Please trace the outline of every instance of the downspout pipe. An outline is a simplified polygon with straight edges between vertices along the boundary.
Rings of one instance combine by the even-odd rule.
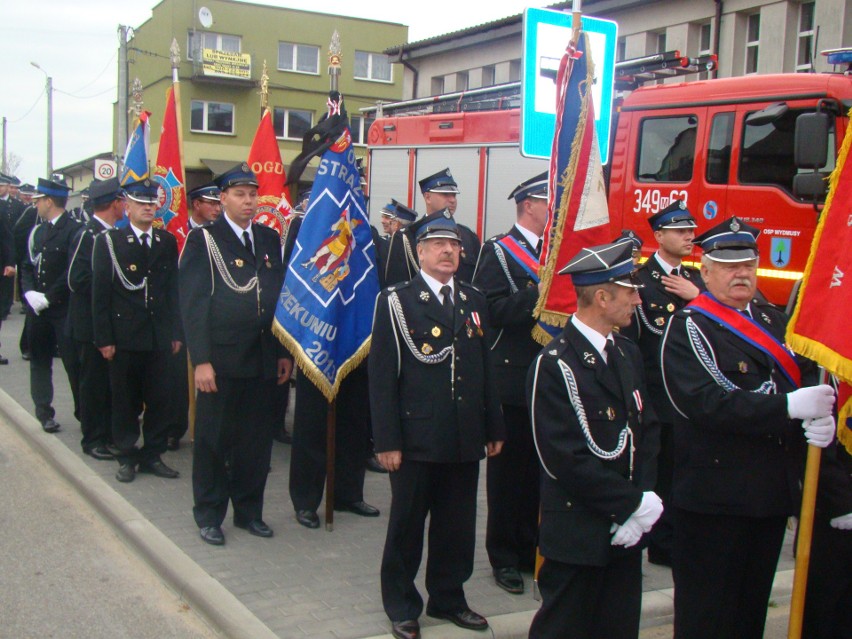
[[[719,55],[721,26],[721,20],[723,12],[723,0],[715,0],[716,8],[714,22],[715,20],[715,30],[713,46],[713,53],[717,55],[717,60]],[[714,79],[718,77],[718,62],[715,69],[712,72],[712,78]]]

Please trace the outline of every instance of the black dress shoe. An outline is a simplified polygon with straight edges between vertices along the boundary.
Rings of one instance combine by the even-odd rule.
[[[448,620],[460,627],[467,629],[481,631],[488,629],[488,622],[484,617],[473,611],[468,608],[452,613],[447,613],[434,610],[430,610],[427,606],[427,615],[436,618]]]
[[[86,449],[84,449],[84,453],[98,460],[114,460],[114,455],[102,445],[100,446],[96,446]]]
[[[7,365],[9,364],[9,360],[7,358],[0,356],[0,365]]]
[[[200,527],[199,533],[202,540],[211,545],[225,545],[225,538],[221,527],[217,526]]]
[[[321,525],[317,514],[315,511],[305,510],[300,510],[296,512],[296,519],[298,523],[308,528],[315,529]]]
[[[116,457],[120,456],[122,451],[112,443],[106,443],[103,447],[112,454]]]
[[[504,590],[512,594],[522,594],[524,591],[524,581],[517,568],[511,567],[505,567],[503,568],[494,568],[493,573],[496,584]]]
[[[389,472],[383,467],[374,454],[373,456],[367,459],[366,466],[366,470],[377,473],[386,474]]]
[[[61,425],[52,418],[46,418],[42,423],[42,427],[45,432],[49,433],[53,433],[57,432],[61,429]]]
[[[165,465],[159,458],[139,464],[138,472],[143,473],[153,474],[158,477],[165,478],[175,478],[179,477],[179,472]]]
[[[334,508],[335,511],[342,511],[351,512],[360,516],[367,517],[377,517],[381,514],[379,510],[363,501],[357,501],[359,502],[347,503],[335,503]]]
[[[266,523],[259,519],[257,519],[245,524],[234,521],[234,525],[239,528],[247,530],[252,535],[264,538],[269,538],[273,536],[273,531]]]
[[[28,352],[23,352],[22,355],[22,359],[25,361],[30,361],[31,359],[31,354]]]
[[[392,636],[396,639],[420,639],[420,628],[418,620],[402,620],[404,621],[392,622]]]
[[[167,449],[170,451],[175,451],[179,450],[180,446],[180,439],[176,437],[168,437],[167,442]]]
[[[125,463],[120,465],[118,472],[116,474],[116,478],[119,482],[128,483],[134,481],[136,473],[135,469],[135,465],[130,463]]]

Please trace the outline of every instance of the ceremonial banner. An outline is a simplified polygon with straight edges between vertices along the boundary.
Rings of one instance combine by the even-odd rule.
[[[795,309],[788,325],[786,339],[793,350],[815,361],[847,384],[852,382],[852,333],[849,329],[848,309],[852,308],[852,282],[845,278],[846,273],[852,278],[852,196],[852,163],[849,158],[852,141],[852,127],[847,129],[836,166],[830,178],[829,194],[816,230]],[[852,454],[852,431],[844,426],[844,420],[840,419],[839,438]],[[838,401],[838,409],[845,407]]]
[[[369,351],[374,305],[379,289],[375,252],[350,133],[344,112],[336,111],[314,129],[323,129],[328,136],[313,186],[309,207],[302,222],[279,299],[273,326],[275,334],[294,356],[298,366],[331,403],[343,378],[360,363]]]
[[[534,312],[539,321],[533,332],[534,338],[544,345],[565,325],[569,317],[576,309],[576,294],[569,277],[556,275],[581,248],[604,244],[609,241],[609,214],[602,168],[595,133],[594,108],[591,96],[593,80],[593,64],[589,57],[587,37],[581,31],[576,48],[570,43],[560,63],[557,79],[557,112],[549,175],[548,220],[544,234],[540,262],[542,266],[540,273],[543,288]]]
[[[159,207],[156,213],[155,225],[170,231],[177,239],[179,252],[182,248],[187,235],[188,211],[184,175],[181,159],[179,141],[177,115],[173,88],[168,88],[167,99],[153,179],[158,185]]]
[[[272,121],[271,111],[267,108],[260,121],[248,157],[248,164],[257,177],[258,183],[258,211],[253,221],[275,229],[283,239],[283,231],[293,213],[290,203],[289,189],[286,184],[286,176]]]
[[[132,132],[127,144],[119,183],[123,186],[128,183],[143,180],[149,177],[148,157],[149,139],[149,130],[148,119],[151,112],[144,111],[134,120]]]

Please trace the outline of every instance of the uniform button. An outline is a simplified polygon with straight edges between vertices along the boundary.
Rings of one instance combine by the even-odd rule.
[[[569,508],[573,507],[572,506],[572,504],[569,500],[567,503],[566,501],[566,506]]]
[[[717,458],[713,460],[715,465],[720,463],[718,458]]]
[[[463,398],[460,396],[458,396],[458,401],[461,402],[463,401]]]
[[[463,379],[460,375],[459,377],[458,375],[457,380],[459,382],[463,381]]]
[[[509,359],[505,359],[504,362],[505,364],[509,364],[510,363]]]

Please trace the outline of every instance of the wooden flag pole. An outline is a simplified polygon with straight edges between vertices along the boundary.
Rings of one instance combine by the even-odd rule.
[[[260,119],[262,120],[268,108],[268,88],[269,78],[267,70],[267,63],[264,59],[260,83]]]
[[[582,26],[581,18],[582,16],[582,0],[573,0],[572,7],[572,41],[575,47],[579,44],[580,33]]]

